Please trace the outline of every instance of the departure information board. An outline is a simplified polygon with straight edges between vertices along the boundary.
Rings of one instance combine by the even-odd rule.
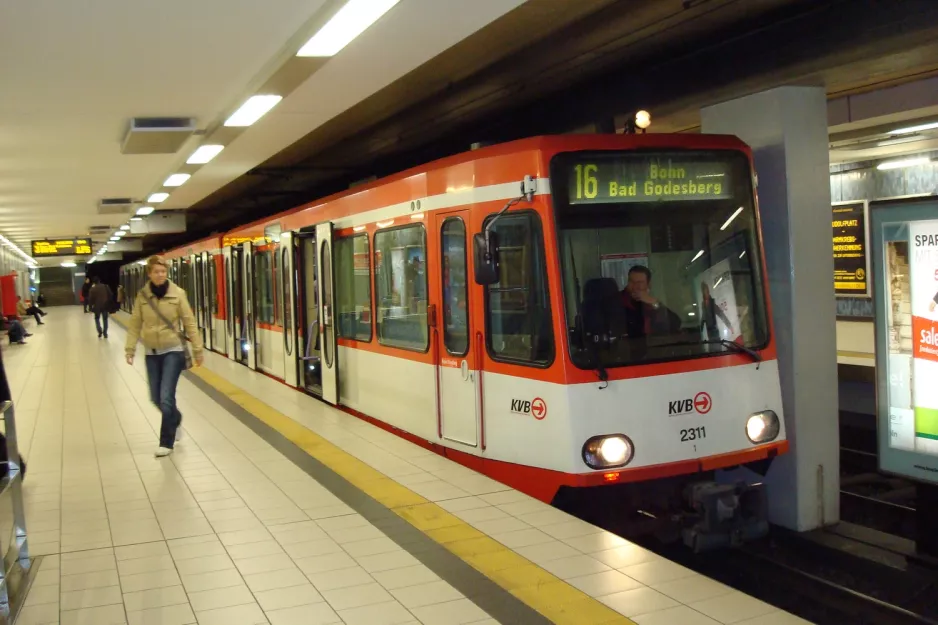
[[[708,158],[636,154],[622,154],[614,157],[578,158],[567,161],[567,198],[570,205],[633,202],[692,201],[729,199],[734,191],[731,177],[734,170],[732,159],[720,157]]]
[[[854,203],[834,205],[832,219],[834,270],[834,285],[836,295],[859,296],[867,296],[869,292],[868,277],[869,269],[867,253],[866,230],[867,207],[865,202],[854,202]]]
[[[92,255],[92,248],[90,239],[56,239],[52,240],[46,240],[32,241],[32,257],[38,257],[59,256],[88,255]]]

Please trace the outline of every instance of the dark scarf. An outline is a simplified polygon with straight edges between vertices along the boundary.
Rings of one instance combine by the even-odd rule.
[[[168,280],[158,287],[151,282],[149,283],[150,289],[153,294],[157,299],[161,299],[167,294],[170,282]]]

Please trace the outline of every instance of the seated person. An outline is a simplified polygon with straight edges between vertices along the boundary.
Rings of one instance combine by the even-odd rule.
[[[679,332],[681,325],[680,318],[650,294],[652,275],[651,271],[646,267],[638,265],[629,269],[627,286],[621,293],[621,298],[626,314],[627,335],[632,338],[671,334]]]
[[[4,325],[8,332],[8,336],[10,340],[10,344],[17,344],[24,345],[26,337],[33,336],[27,332],[22,324],[19,320],[12,318],[2,317]]]
[[[34,305],[27,306],[20,295],[17,298],[17,314],[21,319],[25,319],[26,316],[31,315],[36,319],[37,325],[43,325],[44,322],[40,319],[47,314]]]

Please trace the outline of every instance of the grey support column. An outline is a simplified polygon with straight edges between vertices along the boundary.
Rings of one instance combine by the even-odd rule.
[[[759,181],[758,195],[761,214],[786,426],[791,446],[791,453],[776,459],[766,478],[770,501],[770,519],[773,523],[802,532],[839,521],[839,442],[833,269],[826,92],[819,87],[782,87],[701,109],[703,133],[736,135],[752,147]]]

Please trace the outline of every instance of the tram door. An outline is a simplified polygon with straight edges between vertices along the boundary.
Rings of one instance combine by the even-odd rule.
[[[206,348],[211,350],[215,349],[214,340],[215,329],[214,325],[213,302],[215,298],[215,289],[210,270],[214,267],[214,258],[207,252],[202,252],[199,256],[198,262],[199,270],[198,274],[201,285],[201,294],[200,305],[202,313],[203,342]]]
[[[225,273],[225,345],[227,349],[225,351],[230,359],[235,360],[235,338],[237,335],[235,328],[236,325],[234,315],[234,303],[237,298],[234,295],[234,281],[232,278],[234,263],[234,249],[227,247],[222,250],[222,258],[224,259]]]
[[[319,321],[319,276],[318,249],[314,232],[301,231],[294,242],[299,292],[298,306],[299,320],[302,325],[298,327],[297,360],[300,373],[300,382],[308,392],[317,396],[322,396],[321,339]]]
[[[433,333],[434,351],[437,355],[437,390],[439,401],[441,432],[443,438],[474,447],[478,445],[479,358],[478,347],[472,339],[470,320],[469,292],[470,276],[467,227],[469,212],[464,210],[435,215],[435,225],[441,241],[440,271],[435,287],[440,295],[441,306],[436,319],[431,321]]]
[[[190,283],[193,289],[190,299],[192,303],[193,314],[195,315],[197,328],[200,334],[203,345],[207,345],[206,334],[205,313],[203,293],[204,286],[201,254],[193,254],[189,256],[190,276]]]
[[[252,242],[245,242],[239,246],[233,248],[232,264],[236,277],[236,282],[234,294],[234,305],[236,309],[236,322],[237,336],[235,348],[235,360],[253,370],[257,370],[257,351],[254,306],[254,276]]]
[[[332,222],[316,225],[316,238],[320,268],[319,293],[319,310],[321,341],[322,371],[322,399],[333,405],[338,405],[338,349],[334,315],[335,303],[334,275],[332,254],[333,234]]]
[[[280,247],[275,253],[280,255],[278,266],[280,274],[277,278],[281,287],[278,295],[283,324],[284,380],[287,385],[295,387],[299,386],[298,373],[298,362],[296,350],[297,340],[297,330],[295,322],[295,314],[297,299],[294,257],[293,233],[287,232],[280,235]]]

